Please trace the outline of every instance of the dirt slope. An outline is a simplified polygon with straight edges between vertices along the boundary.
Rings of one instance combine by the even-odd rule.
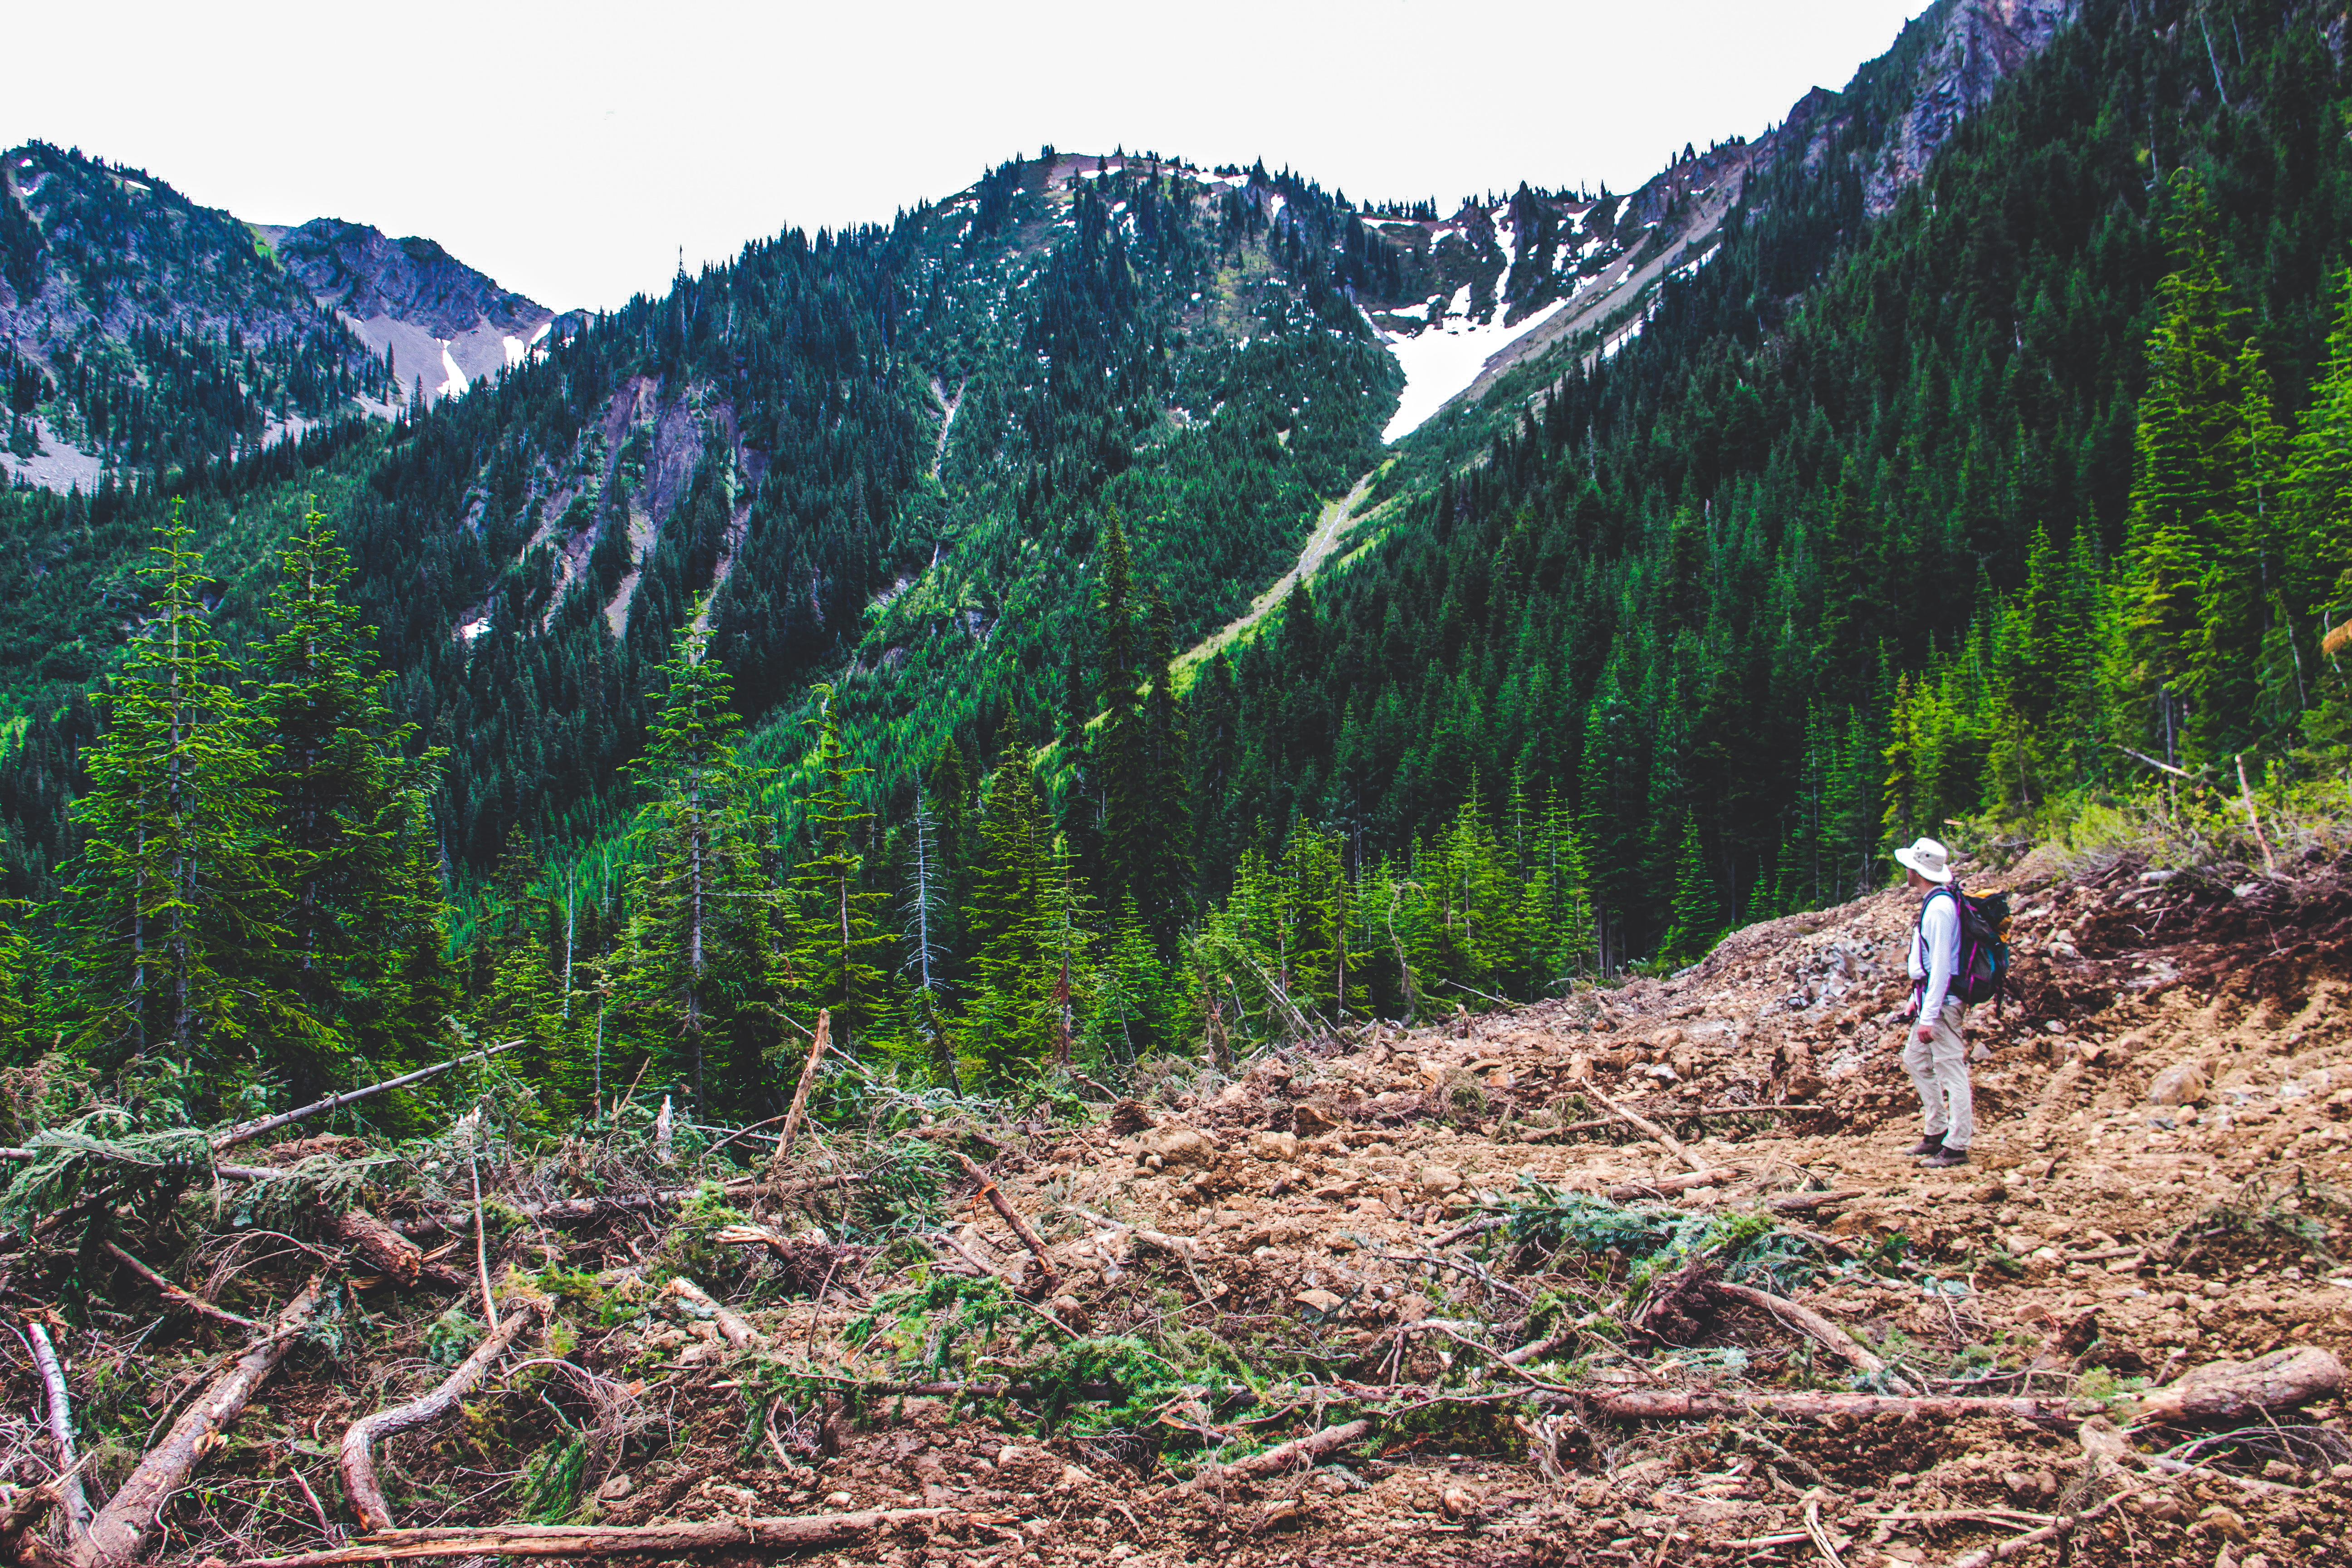
[[[1176,1074],[1093,1121],[940,1121],[929,1142],[977,1156],[1048,1247],[1058,1285],[965,1180],[946,1234],[918,1225],[891,1250],[836,1244],[843,1192],[779,1205],[772,1187],[574,1229],[517,1213],[499,1241],[511,1288],[559,1293],[559,1328],[444,1427],[391,1444],[383,1470],[403,1523],[453,1526],[541,1516],[617,1525],[892,1508],[944,1510],[822,1558],[896,1564],[1773,1563],[1948,1563],[2088,1510],[2063,1560],[2095,1563],[2310,1563],[2343,1540],[2352,1443],[2333,1397],[2238,1432],[2131,1424],[2137,1393],[2206,1364],[2305,1345],[2352,1355],[2352,1272],[2342,1264],[2352,1178],[2352,1025],[2343,1006],[2352,890],[2334,864],[2248,883],[2147,876],[2127,859],[2069,881],[2019,868],[2020,993],[1998,1019],[1981,1017],[1977,1163],[1927,1173],[1903,1155],[1917,1127],[1895,1052],[1912,900],[1893,892],[1737,933],[1695,971],[1411,1032],[1382,1025],[1198,1078]],[[451,1254],[414,1294],[364,1279],[336,1341],[300,1354],[169,1518],[168,1557],[236,1560],[347,1540],[333,1441],[352,1418],[433,1384],[479,1331],[441,1312],[471,1279],[471,1234],[408,1226]],[[154,1422],[235,1342],[100,1311],[76,1341],[77,1399]],[[1631,1390],[1781,1394],[1851,1389],[2040,1397],[2042,1419],[1739,1413],[1685,1422],[1618,1419],[1595,1402]],[[195,1248],[209,1293],[283,1292],[258,1232]],[[1372,1427],[1317,1463],[1252,1477],[1208,1464],[1360,1416]],[[1780,1293],[1840,1326],[1883,1370],[1864,1376],[1725,1281]],[[744,1353],[658,1285],[678,1270],[737,1303],[767,1346]],[[39,1395],[17,1367],[0,1479],[40,1475]],[[580,1143],[503,1195],[511,1205],[609,1172]],[[789,1176],[878,1170],[840,1132],[796,1152]],[[961,1401],[884,1384],[1008,1376],[1024,1388]],[[1181,1369],[1115,1421],[1083,1417],[1153,1367]],[[101,1493],[129,1462],[118,1448],[95,1468]],[[8,1281],[20,1306],[42,1293],[22,1267]],[[2045,1542],[2009,1560],[2060,1562]],[[1005,1275],[1029,1304],[976,1277]]]

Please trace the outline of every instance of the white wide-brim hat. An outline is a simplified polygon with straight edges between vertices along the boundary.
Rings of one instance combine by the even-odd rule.
[[[1907,847],[1895,849],[1894,855],[1898,863],[1932,882],[1941,884],[1950,882],[1952,873],[1949,865],[1949,852],[1945,845],[1932,838],[1923,837]]]

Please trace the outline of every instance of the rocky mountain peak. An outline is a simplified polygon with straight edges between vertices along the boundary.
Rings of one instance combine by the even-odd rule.
[[[292,228],[256,225],[256,231],[273,247],[282,266],[321,306],[335,311],[362,342],[390,360],[405,385],[421,385],[426,402],[452,394],[523,357],[554,328],[555,312],[457,260],[437,242],[416,237],[393,239],[373,226],[321,217]]]

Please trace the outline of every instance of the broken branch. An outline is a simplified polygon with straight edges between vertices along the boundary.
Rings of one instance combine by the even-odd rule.
[[[462,1400],[536,1316],[544,1316],[551,1303],[541,1300],[526,1303],[485,1336],[473,1353],[437,1387],[412,1401],[355,1421],[347,1427],[341,1444],[341,1468],[346,1491],[363,1528],[372,1531],[390,1530],[396,1524],[376,1471],[373,1449],[377,1441],[437,1420]]]
[[[1662,1126],[1640,1115],[1596,1089],[1594,1096],[1619,1117],[1656,1141],[1696,1172],[1706,1173],[1712,1169],[1691,1152]]]
[[[1201,1473],[1163,1491],[1163,1499],[1176,1497],[1206,1485],[1213,1479],[1243,1478],[1278,1474],[1303,1461],[1310,1464],[1326,1454],[1367,1436],[1373,1427],[1370,1420],[1361,1418],[1331,1426],[1229,1464],[1205,1468]]]
[[[764,1337],[745,1319],[710,1296],[690,1279],[681,1275],[671,1279],[667,1289],[682,1300],[709,1311],[721,1335],[731,1348],[740,1351],[767,1342]]]
[[[1861,1344],[1838,1325],[1814,1310],[1763,1290],[1718,1279],[1710,1287],[1722,1295],[1763,1309],[1790,1326],[1795,1328],[1865,1374],[1885,1377],[1889,1385],[1906,1392],[1910,1386],[1893,1373],[1885,1360]]]
[[[114,1242],[108,1241],[105,1247],[110,1255],[158,1290],[168,1301],[205,1317],[251,1331],[258,1327],[252,1320],[226,1310],[177,1285]],[[70,1513],[73,1499],[67,1499]],[[38,1325],[34,1325],[35,1332],[39,1332]]]
[[[1049,1290],[1058,1290],[1062,1283],[1061,1277],[1041,1239],[1004,1196],[993,1180],[969,1156],[958,1152],[956,1156],[968,1173],[980,1184],[982,1194],[1038,1261],[1046,1287]]]

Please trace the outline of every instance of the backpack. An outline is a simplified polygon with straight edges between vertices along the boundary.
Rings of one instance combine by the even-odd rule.
[[[2003,996],[2011,969],[2009,896],[2005,891],[1969,896],[1955,881],[1928,894],[1921,907],[1921,921],[1928,901],[1942,893],[1955,898],[1960,920],[1958,953],[1948,994],[1971,1006]]]

